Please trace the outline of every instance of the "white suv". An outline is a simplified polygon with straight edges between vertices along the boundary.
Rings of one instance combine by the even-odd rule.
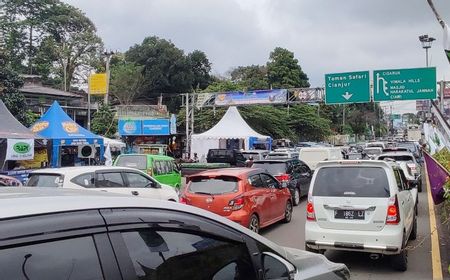
[[[178,202],[178,193],[170,186],[158,183],[155,179],[140,171],[132,168],[120,167],[92,166],[87,166],[83,167],[72,167],[37,170],[29,174],[29,179],[26,186],[33,187],[59,187],[75,189],[85,189],[131,195],[140,197],[174,201]]]
[[[307,219],[305,227],[305,249],[314,252],[322,252],[327,249],[367,252],[374,254],[374,258],[384,255],[391,255],[393,267],[404,272],[407,268],[407,254],[406,245],[408,240],[415,240],[417,232],[417,218],[415,212],[415,202],[409,185],[400,167],[393,163],[375,160],[364,160],[360,161],[340,161],[320,162],[312,179],[308,195],[307,210]]]

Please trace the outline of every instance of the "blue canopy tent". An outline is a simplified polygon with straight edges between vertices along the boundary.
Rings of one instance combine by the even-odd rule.
[[[31,130],[42,137],[52,141],[51,167],[60,167],[60,150],[62,146],[100,145],[100,160],[103,160],[104,148],[104,141],[102,137],[92,133],[79,125],[75,122],[66,114],[56,100],[42,117],[32,126]]]

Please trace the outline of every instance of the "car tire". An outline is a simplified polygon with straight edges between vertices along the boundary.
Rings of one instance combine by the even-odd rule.
[[[391,266],[396,270],[401,271],[405,271],[407,270],[408,258],[408,252],[409,251],[405,250],[406,244],[404,244],[400,253],[396,255],[391,256]]]
[[[415,216],[413,223],[412,229],[409,237],[409,240],[416,240],[417,236],[417,216]]]
[[[294,190],[293,201],[294,206],[298,206],[300,203],[300,201],[301,193],[299,188],[295,188]]]
[[[285,223],[290,223],[292,219],[293,208],[292,203],[292,202],[288,200],[286,204],[285,209],[284,216],[285,214],[283,221]]]
[[[256,233],[259,233],[260,227],[259,219],[257,215],[256,214],[252,214],[252,216],[250,218],[249,224],[248,228],[252,231]]]

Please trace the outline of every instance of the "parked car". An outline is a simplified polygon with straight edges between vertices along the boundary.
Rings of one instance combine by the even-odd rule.
[[[120,154],[114,162],[114,166],[133,168],[137,169],[151,176],[155,179],[160,183],[164,184],[169,185],[179,190],[181,186],[181,172],[179,168],[175,162],[174,158],[168,156],[148,154]]]
[[[343,159],[343,155],[341,149],[336,147],[306,147],[301,149],[299,156],[300,160],[306,163],[311,170],[315,170],[316,166],[320,161],[329,160],[336,160]]]
[[[377,147],[382,148],[380,149],[384,149],[386,148],[386,144],[385,143],[380,141],[379,142],[373,141],[375,142],[370,142],[366,143],[366,148]]]
[[[242,155],[248,160],[251,156],[255,160],[262,160],[266,158],[269,153],[269,151],[267,150],[241,150]]]
[[[318,167],[313,177],[308,196],[308,201],[306,209],[307,221],[305,225],[305,249],[314,252],[320,252],[327,249],[366,252],[371,253],[371,258],[377,258],[381,255],[390,255],[392,267],[405,272],[407,268],[407,253],[406,248],[408,240],[414,240],[417,235],[417,217],[415,213],[415,205],[411,188],[404,179],[403,171],[396,163],[374,160],[364,160],[362,161],[343,161],[321,162]]]
[[[422,156],[423,156],[418,143],[417,142],[409,141],[402,141],[404,142],[399,142],[397,143],[398,147],[402,147],[406,148],[413,154],[416,159],[417,162],[422,162]]]
[[[22,182],[19,180],[13,177],[4,175],[0,175],[0,185],[1,187],[6,186],[22,186]]]
[[[142,172],[136,169],[123,167],[89,166],[83,167],[71,167],[48,169],[44,169],[33,171],[30,175],[26,186],[33,187],[44,187],[82,189],[131,195],[138,197],[142,197],[165,200],[178,201],[178,194],[173,187],[158,182],[153,178]]]
[[[378,156],[377,159],[380,160],[390,159],[397,162],[405,162],[407,166],[410,170],[410,172],[415,179],[415,180],[411,182],[416,186],[419,192],[422,192],[422,183],[421,168],[417,161],[416,160],[413,154],[409,152],[391,152],[387,153],[384,153]]]
[[[266,158],[267,159],[298,159],[299,155],[299,153],[295,151],[289,150],[285,150],[287,151],[276,151],[270,152]]]
[[[245,167],[246,165],[246,160],[247,160],[240,151],[236,150],[220,149],[211,149],[208,151],[207,158],[207,163],[227,163],[231,165],[231,166],[240,167]]]
[[[383,152],[381,147],[367,147],[363,150],[362,154],[364,159],[374,159]]]
[[[290,222],[292,217],[293,205],[290,191],[273,177],[267,173],[260,169],[248,168],[230,168],[226,169],[218,169],[204,172],[191,176],[188,184],[180,198],[180,202],[207,210],[225,217],[246,227],[255,232],[259,232],[260,229],[279,221]]]
[[[262,169],[273,176],[277,179],[282,183],[286,183],[291,193],[294,205],[296,206],[300,204],[300,199],[302,195],[307,195],[312,176],[312,173],[309,167],[303,162],[297,159],[275,160],[269,160],[262,160],[254,162],[252,167]]]
[[[324,256],[290,248],[282,247],[222,217],[200,209],[176,203],[147,199],[140,199],[79,190],[43,188],[0,188],[0,263],[8,265],[2,265],[2,279],[163,279],[168,280],[191,279],[234,279],[238,280],[275,279],[349,279],[349,271],[345,265],[328,261]]]

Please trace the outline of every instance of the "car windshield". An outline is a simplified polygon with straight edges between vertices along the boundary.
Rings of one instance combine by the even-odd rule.
[[[407,148],[409,151],[413,153],[417,151],[417,148],[415,144],[413,143],[409,143],[405,142],[407,143],[398,143],[397,146],[400,147]]]
[[[313,188],[313,196],[340,197],[389,197],[390,195],[388,178],[384,169],[380,167],[340,167],[325,167],[318,170]]]
[[[63,176],[59,174],[31,174],[29,179],[27,183],[27,186],[34,187],[60,187],[63,182]]]
[[[188,189],[190,193],[206,194],[217,195],[230,193],[234,193],[238,191],[238,183],[239,179],[235,177],[229,176],[221,176],[212,178],[203,176],[192,177]]]
[[[282,174],[286,173],[286,163],[282,162],[256,162],[251,166],[254,168],[260,168],[267,171],[268,174],[275,175]]]
[[[147,169],[146,159],[147,159],[145,155],[133,155],[129,156],[122,156],[117,159],[116,166],[127,167],[143,170]]]
[[[366,149],[363,151],[367,154],[374,155],[378,155],[382,153],[382,152],[379,148],[375,148],[373,149]]]
[[[414,160],[412,156],[404,155],[386,155],[384,156],[379,156],[378,160],[385,160],[387,158],[397,161],[406,162],[414,162]]]

